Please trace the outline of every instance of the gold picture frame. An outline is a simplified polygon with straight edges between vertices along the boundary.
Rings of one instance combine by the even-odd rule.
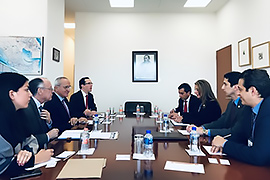
[[[249,37],[246,38],[238,42],[238,62],[240,67],[244,66],[251,65],[251,38]]]
[[[270,53],[269,55],[270,49],[270,41],[256,45],[252,47],[252,68],[258,69],[270,67]]]

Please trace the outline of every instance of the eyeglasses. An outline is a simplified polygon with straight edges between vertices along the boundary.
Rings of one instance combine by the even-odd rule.
[[[87,84],[91,84],[90,85],[94,83],[91,82],[87,82],[89,83],[85,83],[85,85]]]
[[[64,89],[70,89],[71,87],[71,85],[66,85],[68,86],[63,86]]]

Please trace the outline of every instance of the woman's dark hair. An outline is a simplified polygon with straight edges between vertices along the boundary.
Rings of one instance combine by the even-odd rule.
[[[202,104],[205,104],[206,101],[217,101],[217,100],[213,92],[212,91],[210,84],[205,80],[197,80],[199,81],[195,82],[195,85],[197,85],[199,94],[200,94],[201,98],[200,97]]]

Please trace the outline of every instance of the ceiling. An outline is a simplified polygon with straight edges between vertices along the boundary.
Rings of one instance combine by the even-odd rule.
[[[185,4],[186,0],[134,0],[135,8],[111,8],[108,0],[65,0],[65,23],[75,23],[75,12],[91,12],[114,13],[214,13],[221,9],[229,0],[212,0],[206,8],[183,8],[184,4]],[[64,31],[74,39],[74,30],[67,29]]]

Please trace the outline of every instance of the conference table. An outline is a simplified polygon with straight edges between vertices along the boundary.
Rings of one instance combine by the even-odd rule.
[[[133,134],[134,128],[145,130],[146,128],[159,129],[159,124],[155,122],[157,120],[141,116],[136,118],[135,116],[130,118],[117,118],[109,125],[99,125],[99,129],[101,129],[105,132],[119,131],[119,136],[117,140],[104,140],[90,139],[90,146],[96,148],[96,149],[93,155],[84,157],[76,155],[70,158],[107,158],[106,166],[103,170],[101,180],[115,180],[144,179],[152,179],[156,180],[163,179],[183,179],[187,180],[191,179],[200,180],[237,180],[260,179],[270,179],[270,167],[259,167],[239,162],[226,156],[211,156],[202,147],[202,151],[207,155],[203,157],[199,156],[192,157],[187,154],[185,150],[188,148],[189,141],[171,141],[167,140],[159,141],[154,141],[154,148],[155,159],[154,161],[146,160],[132,160],[133,148]],[[203,164],[204,166],[205,174],[176,171],[164,170],[164,168],[166,161],[171,161]],[[54,140],[49,144],[49,148],[53,148],[55,151],[55,155],[57,155],[64,151],[78,151],[79,147],[79,140]],[[38,179],[51,180],[55,179],[67,161],[61,161],[58,162],[56,167],[52,168],[41,167],[42,175],[37,177],[33,177],[28,179]],[[209,157],[220,159],[228,159],[231,165],[211,164],[207,161]],[[116,161],[116,154],[127,154],[131,155],[131,159],[128,161]],[[201,145],[210,145],[210,139],[207,137],[200,137]],[[80,125],[79,128],[86,125]],[[182,127],[174,127],[176,129]]]

